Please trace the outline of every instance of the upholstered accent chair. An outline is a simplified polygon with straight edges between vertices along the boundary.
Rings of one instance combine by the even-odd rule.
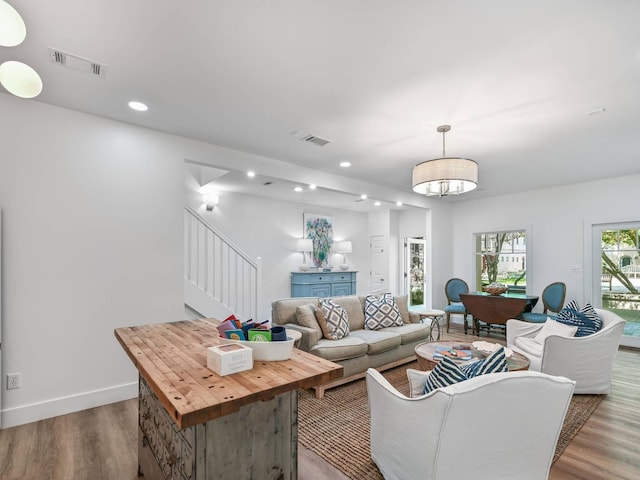
[[[525,312],[521,314],[522,321],[523,320],[534,323],[544,323],[548,317],[555,319],[557,313],[563,308],[566,294],[566,285],[562,282],[553,282],[545,287],[542,293],[541,298],[543,305],[543,313],[531,312]]]
[[[625,320],[613,312],[601,309],[595,309],[602,319],[603,325],[601,330],[588,336],[576,337],[569,337],[551,334],[540,342],[535,338],[543,328],[545,324],[534,324],[513,319],[507,321],[506,328],[507,346],[527,357],[530,361],[529,369],[553,375],[560,375],[576,381],[575,394],[607,394],[611,392],[611,385],[613,365],[624,328]]]
[[[453,278],[448,280],[445,286],[445,292],[448,304],[445,308],[446,318],[446,330],[449,332],[451,314],[459,314],[464,316],[464,330],[466,335],[468,327],[467,316],[467,311],[460,298],[460,294],[469,293],[469,288],[466,282],[459,278]]]
[[[368,369],[366,377],[371,415],[371,457],[386,480],[447,480],[469,478],[500,480],[547,480],[560,431],[573,393],[575,383],[565,378],[548,376],[537,372],[524,371],[486,374],[411,399],[400,393],[376,370]]]

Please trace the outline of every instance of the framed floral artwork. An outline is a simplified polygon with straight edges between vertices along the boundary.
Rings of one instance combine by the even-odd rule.
[[[313,251],[312,255],[314,265],[318,267],[328,267],[330,254],[333,243],[333,218],[323,215],[308,213],[304,213],[304,238],[312,239],[313,245]]]

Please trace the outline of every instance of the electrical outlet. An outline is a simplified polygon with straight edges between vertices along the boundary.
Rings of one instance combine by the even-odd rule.
[[[13,389],[17,389],[21,388],[21,373],[13,373],[11,374],[7,374],[7,390]]]

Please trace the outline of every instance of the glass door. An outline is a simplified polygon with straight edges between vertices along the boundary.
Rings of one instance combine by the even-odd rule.
[[[425,240],[421,238],[407,238],[405,242],[405,256],[406,260],[405,269],[405,289],[409,298],[409,307],[419,307],[424,306],[426,302],[425,293],[426,289],[425,284],[426,277],[425,272],[426,265],[425,258]]]
[[[624,332],[621,344],[640,348],[640,222],[598,225],[594,225],[593,263],[593,301],[594,305],[616,313],[626,320]]]

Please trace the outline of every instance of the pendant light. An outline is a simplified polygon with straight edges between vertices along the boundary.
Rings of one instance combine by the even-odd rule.
[[[413,167],[412,182],[413,191],[430,196],[438,196],[457,195],[471,191],[477,187],[478,177],[478,164],[473,160],[456,157],[446,157],[445,148],[445,134],[451,129],[450,125],[442,125],[437,128],[437,132],[442,133],[443,139],[443,152],[442,157],[423,162]]]

